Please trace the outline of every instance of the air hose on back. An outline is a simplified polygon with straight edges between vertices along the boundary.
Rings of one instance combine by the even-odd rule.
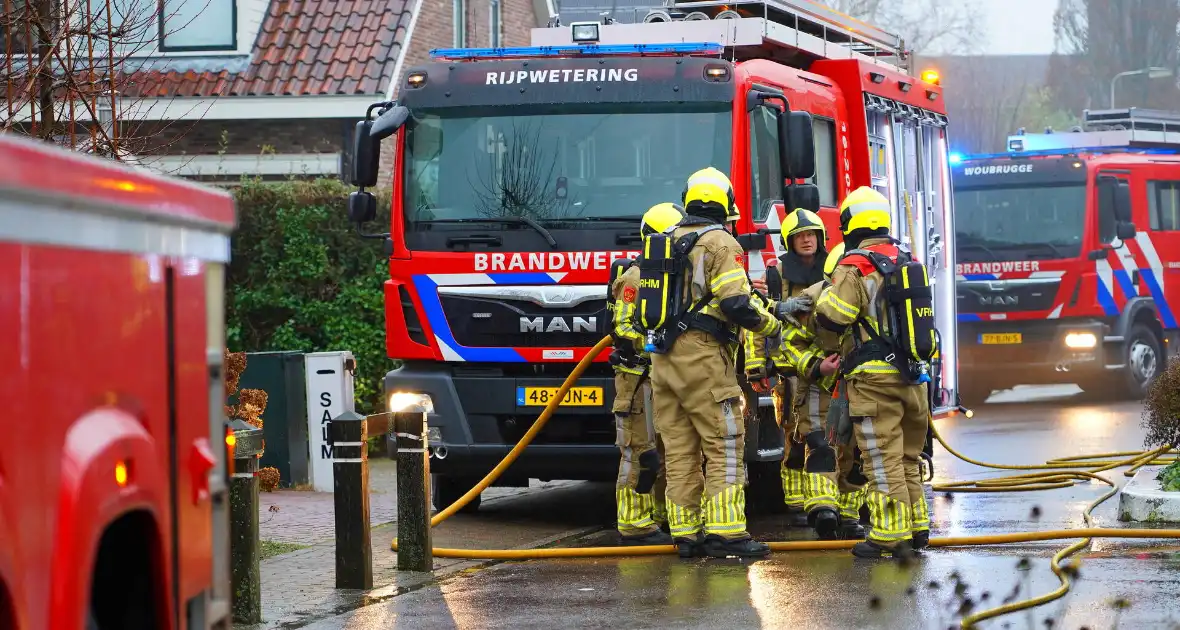
[[[959,537],[931,538],[931,547],[980,546],[1054,540],[1081,539],[1055,554],[1051,561],[1051,568],[1061,582],[1059,588],[1050,593],[976,613],[963,618],[961,627],[968,628],[980,621],[1054,601],[1067,593],[1071,585],[1067,570],[1060,565],[1061,561],[1088,546],[1092,538],[1137,538],[1180,539],[1180,529],[1090,528],[1092,510],[1117,493],[1117,486],[1097,473],[1129,466],[1124,473],[1128,477],[1144,465],[1166,464],[1176,460],[1170,444],[1151,451],[1110,453],[1054,459],[1039,465],[1011,465],[991,464],[972,459],[958,452],[933,428],[934,437],[952,455],[972,465],[1001,470],[1036,471],[985,480],[952,482],[933,485],[932,490],[939,492],[1012,492],[1057,489],[1095,480],[1108,484],[1112,488],[1088,506],[1083,515],[1088,528]],[[611,346],[613,340],[608,335],[598,342],[578,363],[531,427],[498,465],[458,500],[432,517],[430,526],[436,526],[456,513],[498,479],[532,441],[550,419],[568,391],[579,379],[596,357]],[[677,553],[675,545],[485,550],[446,548],[433,548],[433,556],[443,558],[506,560],[667,555]],[[850,549],[857,541],[847,540],[768,542],[774,552],[834,550]],[[397,552],[397,542],[394,538],[390,548]]]

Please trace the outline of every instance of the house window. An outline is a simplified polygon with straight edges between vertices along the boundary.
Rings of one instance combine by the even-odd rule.
[[[1148,194],[1150,217],[1150,225],[1153,230],[1174,231],[1180,231],[1180,181],[1148,181]]]
[[[453,0],[453,47],[460,48],[466,47],[467,43],[466,16],[467,12],[467,4],[466,0]]]
[[[236,0],[160,0],[160,50],[168,52],[236,50],[237,13]]]
[[[490,0],[489,5],[489,32],[490,46],[494,48],[502,46],[502,31],[501,4],[502,0]]]
[[[824,207],[835,207],[837,203],[837,184],[836,151],[834,121],[829,119],[813,117],[813,138],[815,154],[815,176],[808,182],[817,185],[819,191],[820,205]]]

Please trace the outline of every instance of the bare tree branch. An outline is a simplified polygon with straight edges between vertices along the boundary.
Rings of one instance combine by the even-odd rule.
[[[901,36],[909,49],[918,54],[927,54],[935,52],[966,54],[980,52],[986,35],[979,0],[840,0],[820,0],[827,6]]]
[[[1117,2],[1086,0],[1061,0],[1054,17],[1056,53],[1049,79],[1055,101],[1060,108],[1077,111],[1087,108],[1102,109],[1109,107],[1111,83],[1119,73],[1154,67],[1166,68],[1178,75],[1178,50],[1180,46],[1180,3],[1175,0],[1121,0]],[[1120,77],[1115,85],[1117,107],[1144,107],[1173,110],[1180,95],[1175,79],[1151,78],[1144,74]]]
[[[134,159],[138,154],[159,152],[157,124],[142,128],[134,122],[149,117],[151,107],[138,106],[148,96],[166,104],[176,96],[164,93],[155,82],[159,81],[159,41],[192,22],[174,18],[180,11],[164,15],[164,0],[0,0],[4,10],[0,20],[0,36],[3,40],[0,74],[5,86],[0,98],[5,101],[0,110],[0,130],[25,134],[74,149],[122,160]],[[210,0],[184,0],[205,9]],[[196,121],[185,121],[191,127]]]

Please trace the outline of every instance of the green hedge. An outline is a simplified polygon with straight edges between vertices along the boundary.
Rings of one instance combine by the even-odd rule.
[[[246,180],[235,191],[239,226],[232,240],[232,256],[227,279],[227,339],[230,350],[251,352],[280,350],[308,352],[350,350],[357,359],[356,400],[359,413],[372,413],[381,408],[381,378],[397,364],[386,357],[382,287],[389,274],[381,241],[359,238],[347,220],[347,198],[352,189],[336,179],[271,183]],[[371,226],[389,225],[389,195],[378,193],[378,219]]]

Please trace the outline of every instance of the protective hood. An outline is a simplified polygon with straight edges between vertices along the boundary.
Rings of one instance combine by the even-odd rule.
[[[809,286],[824,281],[823,271],[826,260],[827,254],[824,244],[821,243],[810,265],[806,265],[794,251],[789,251],[780,257],[780,273],[784,279],[794,285]]]

